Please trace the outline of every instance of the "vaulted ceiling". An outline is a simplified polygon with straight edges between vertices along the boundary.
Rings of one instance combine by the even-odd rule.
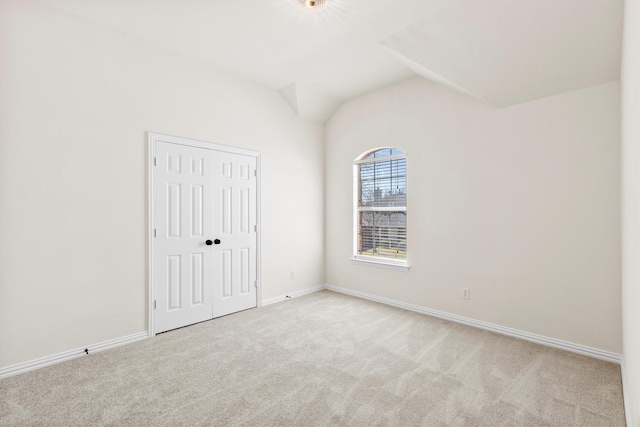
[[[620,75],[623,0],[330,0],[325,9],[312,13],[297,0],[42,0],[46,3],[194,61],[232,73],[279,91],[300,117],[323,123],[343,101],[417,75],[446,85],[497,107],[507,106],[618,79]]]

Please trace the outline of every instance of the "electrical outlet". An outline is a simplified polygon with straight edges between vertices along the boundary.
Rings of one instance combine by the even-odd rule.
[[[296,274],[294,270],[291,270],[290,275],[290,277],[293,281],[296,277]]]
[[[470,288],[462,288],[462,298],[465,299],[470,299]]]

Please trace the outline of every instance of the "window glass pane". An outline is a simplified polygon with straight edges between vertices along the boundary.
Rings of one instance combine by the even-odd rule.
[[[400,149],[394,148],[384,148],[386,149],[381,149],[370,153],[367,157],[364,158],[368,159],[372,159],[393,155],[400,154],[404,154],[404,151]]]
[[[374,153],[374,157],[378,157],[389,156],[391,151],[390,149],[383,149],[379,150]]]
[[[359,212],[360,222],[360,229],[358,235],[359,240],[358,245],[358,254],[377,257],[381,257],[397,259],[406,259],[406,212],[400,211],[381,212],[375,211],[367,211],[363,212]]]
[[[375,207],[406,206],[406,159],[396,159],[388,161],[380,161],[360,164],[359,171],[360,186],[359,207]]]

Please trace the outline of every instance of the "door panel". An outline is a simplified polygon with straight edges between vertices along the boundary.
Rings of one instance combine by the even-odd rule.
[[[200,305],[204,303],[204,253],[195,253],[191,255],[191,264],[192,270],[191,274],[192,300],[192,306]]]
[[[212,315],[212,294],[213,272],[211,247],[204,243],[213,230],[212,200],[213,182],[213,153],[208,150],[161,142],[156,142],[155,193],[155,216],[156,236],[155,240],[156,256],[155,262],[156,298],[155,332],[157,333],[209,319]]]
[[[192,216],[191,227],[191,237],[204,237],[203,231],[204,229],[204,207],[203,203],[204,199],[204,185],[191,185],[191,212]]]
[[[214,233],[222,242],[213,250],[214,266],[220,266],[214,273],[214,282],[220,280],[221,287],[214,287],[213,300],[213,316],[216,317],[257,306],[256,289],[257,272],[256,261],[257,235],[255,227],[257,222],[256,199],[256,161],[254,157],[222,152],[214,152],[214,170],[219,171],[214,182],[214,194],[218,195],[220,202],[220,208],[214,208]]]

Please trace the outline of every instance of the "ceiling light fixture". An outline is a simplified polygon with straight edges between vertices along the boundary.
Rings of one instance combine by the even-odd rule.
[[[326,7],[329,2],[329,0],[299,0],[307,10],[318,11],[326,8]]]

